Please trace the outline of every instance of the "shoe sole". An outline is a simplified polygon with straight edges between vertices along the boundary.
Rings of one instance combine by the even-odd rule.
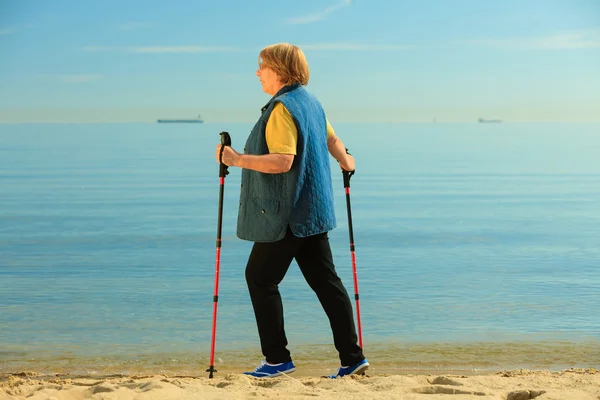
[[[281,371],[276,374],[270,375],[267,377],[277,377],[282,375],[291,373],[295,371],[295,368],[293,368],[285,371]]]
[[[358,367],[351,373],[345,375],[341,377],[339,376],[328,375],[322,376],[320,377],[325,378],[332,379],[341,378],[345,376],[356,375],[364,375],[364,372],[369,368],[370,364],[366,363]]]
[[[244,375],[250,376],[261,379],[264,378],[272,378],[277,377],[282,375],[291,373],[295,371],[295,368],[294,368],[284,371],[280,371],[274,374],[269,375],[257,376],[252,375],[247,373],[244,373]]]
[[[367,363],[360,366],[354,371],[350,374],[348,375],[357,375],[362,374],[368,369],[370,365]]]

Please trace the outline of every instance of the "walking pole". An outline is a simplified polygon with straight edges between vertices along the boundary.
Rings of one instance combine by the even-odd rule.
[[[225,178],[228,173],[228,167],[222,162],[223,146],[231,146],[231,139],[228,132],[221,132],[221,145],[219,173],[220,181],[218,216],[218,221],[216,245],[216,257],[215,280],[213,302],[212,338],[211,344],[210,363],[209,368],[205,371],[209,373],[209,378],[213,378],[213,373],[218,371],[214,367],[214,359],[216,336],[216,322],[217,316],[218,296],[219,280],[220,264],[221,242],[222,222],[223,206],[224,186]]]
[[[356,265],[355,247],[354,242],[351,208],[350,195],[350,178],[356,171],[350,171],[342,170],[343,175],[343,179],[346,197],[347,212],[348,216],[349,238],[353,272],[354,288],[354,295],[356,303],[356,308],[359,344],[361,348],[363,348],[362,333],[362,329],[360,315],[360,307],[358,285],[358,281]],[[346,150],[347,154],[349,154],[347,148]]]

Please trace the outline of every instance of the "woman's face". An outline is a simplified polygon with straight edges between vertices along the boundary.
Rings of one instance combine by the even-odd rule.
[[[271,69],[263,64],[261,64],[256,73],[262,85],[262,88],[264,92],[270,95],[275,95],[283,85],[280,81],[280,79],[276,72]]]

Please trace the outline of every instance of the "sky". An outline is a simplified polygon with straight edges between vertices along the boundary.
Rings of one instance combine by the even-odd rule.
[[[256,76],[258,52],[269,44],[287,42],[300,46],[305,53],[312,73],[307,89],[319,98],[332,122],[469,122],[481,117],[515,122],[544,121],[577,122],[600,121],[600,0],[221,0],[215,1],[193,0],[113,0],[93,1],[71,0],[0,0],[0,122],[152,122],[159,118],[194,118],[200,113],[206,122],[253,122],[259,117],[261,107],[269,100]]]

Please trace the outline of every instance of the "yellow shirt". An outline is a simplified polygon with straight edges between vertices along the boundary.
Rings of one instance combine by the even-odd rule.
[[[270,154],[289,154],[296,155],[297,141],[298,132],[292,117],[286,107],[281,103],[277,103],[273,109],[266,126],[266,141]],[[327,139],[336,134],[327,119]]]

